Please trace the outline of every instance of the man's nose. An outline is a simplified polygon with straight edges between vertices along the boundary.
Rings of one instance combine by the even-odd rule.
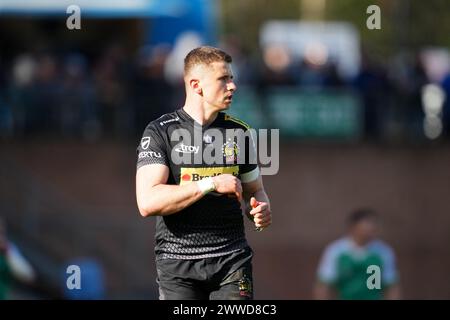
[[[228,84],[228,90],[230,91],[234,91],[232,92],[236,91],[237,87],[235,83],[232,81],[231,80]]]

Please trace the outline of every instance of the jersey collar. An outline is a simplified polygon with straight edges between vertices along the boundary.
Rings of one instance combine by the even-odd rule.
[[[201,125],[194,119],[182,108],[181,108],[177,110],[177,113],[179,117],[193,126],[195,126],[194,125],[202,128],[205,129],[214,125],[220,122],[224,119],[225,114],[223,112],[219,112],[216,118],[211,124],[204,126]]]

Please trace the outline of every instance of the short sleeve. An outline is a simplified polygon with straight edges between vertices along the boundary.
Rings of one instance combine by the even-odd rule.
[[[258,178],[260,173],[257,161],[257,150],[255,142],[255,135],[256,133],[254,129],[249,128],[245,133],[245,162],[240,165],[241,181],[245,183],[253,181]]]
[[[169,166],[169,160],[167,156],[167,148],[164,140],[156,129],[150,124],[145,130],[139,144],[137,148],[137,169],[143,166],[150,164],[161,164]]]
[[[317,272],[317,276],[320,281],[327,284],[334,284],[337,280],[337,260],[338,252],[336,245],[330,245],[325,249],[320,261]]]
[[[381,254],[382,260],[383,258],[382,280],[383,283],[388,286],[393,284],[397,282],[398,280],[398,273],[395,259],[395,255],[393,251],[390,247],[385,245],[382,249]]]

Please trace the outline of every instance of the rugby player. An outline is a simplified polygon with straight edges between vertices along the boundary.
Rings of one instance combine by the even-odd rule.
[[[330,243],[324,250],[317,273],[317,281],[315,285],[313,294],[315,299],[375,300],[384,299],[396,300],[401,298],[399,279],[394,250],[377,236],[378,218],[376,212],[370,209],[360,209],[351,213],[348,218],[348,234]],[[376,277],[380,276],[377,282]]]
[[[264,229],[271,225],[272,220],[269,200],[264,188],[259,168],[254,158],[254,141],[249,134],[246,139],[229,138],[226,132],[232,130],[245,134],[249,132],[248,125],[224,112],[230,107],[236,88],[231,67],[232,57],[218,48],[203,46],[190,51],[184,59],[184,78],[186,97],[184,106],[149,123],[144,132],[137,153],[136,195],[139,211],[143,217],[156,216],[156,244],[155,248],[157,275],[160,299],[253,299],[252,257],[253,253],[246,240],[243,219],[244,214],[250,216],[257,228]],[[215,151],[211,153],[215,161],[206,161],[205,156],[207,149]],[[180,136],[200,137],[180,141]]]

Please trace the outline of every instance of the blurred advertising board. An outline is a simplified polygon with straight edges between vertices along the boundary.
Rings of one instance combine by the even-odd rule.
[[[325,138],[351,140],[357,139],[362,135],[363,125],[362,105],[357,94],[348,90],[301,90],[294,88],[281,87],[269,89],[262,97],[254,90],[250,88],[240,88],[237,92],[230,113],[247,122],[254,128],[280,128],[280,135],[284,137]]]

